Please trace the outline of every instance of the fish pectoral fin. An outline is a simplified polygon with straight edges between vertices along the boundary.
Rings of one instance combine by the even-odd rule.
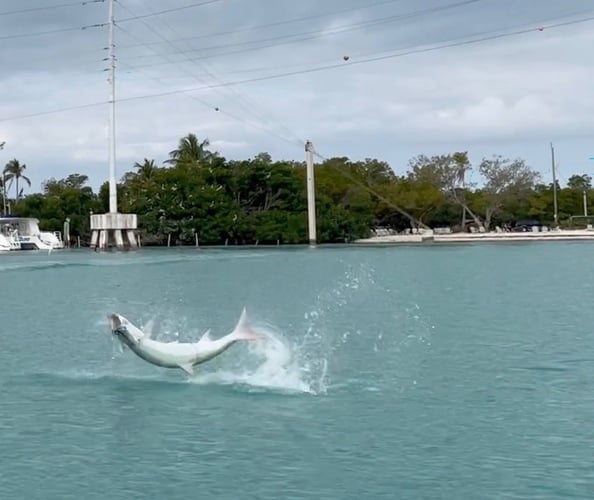
[[[179,364],[179,367],[187,373],[187,374],[192,375],[194,374],[194,372],[192,364],[188,363],[184,364]]]

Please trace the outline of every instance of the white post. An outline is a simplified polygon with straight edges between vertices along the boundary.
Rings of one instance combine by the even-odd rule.
[[[110,85],[109,114],[109,209],[110,213],[117,213],[117,190],[115,173],[116,153],[115,115],[115,56],[114,33],[114,0],[109,0],[108,19],[109,28],[108,57],[110,65],[109,70],[109,77],[108,81]]]
[[[314,150],[313,144],[308,140],[305,145],[306,157],[307,192],[308,210],[308,221],[309,243],[311,245],[316,245],[317,241],[316,218],[315,191],[315,182],[313,158]]]
[[[551,161],[552,167],[553,189],[553,193],[554,215],[554,225],[557,229],[558,225],[558,214],[557,193],[556,170],[555,160],[555,156],[553,144],[550,144],[551,150]]]
[[[3,168],[2,173],[2,178],[3,198],[3,215],[5,216],[7,215],[6,210],[7,206],[6,193],[6,187],[5,172]],[[0,145],[0,150],[4,150],[5,141],[3,141]]]
[[[5,174],[4,169],[2,174],[3,194],[3,215],[6,216],[7,214],[7,209],[6,190],[6,185]]]
[[[588,216],[587,215],[587,189],[585,189],[583,193],[584,207],[584,215]],[[588,158],[590,159],[588,160],[594,160],[594,156],[592,156]]]

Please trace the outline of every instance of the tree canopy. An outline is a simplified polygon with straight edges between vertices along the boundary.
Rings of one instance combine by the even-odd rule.
[[[410,160],[404,173],[399,176],[385,161],[370,158],[357,162],[344,157],[328,158],[316,164],[315,171],[318,238],[319,242],[343,242],[369,236],[372,229],[380,226],[400,231],[407,228],[448,226],[455,230],[468,230],[468,223],[490,229],[496,225],[513,224],[518,220],[532,219],[550,225],[553,220],[553,186],[542,184],[539,174],[521,158],[510,159],[497,155],[484,159],[474,168],[466,151],[459,151],[431,157],[420,155]],[[246,160],[228,160],[216,151],[211,151],[209,139],[199,140],[193,133],[181,138],[162,166],[149,158],[140,159],[123,174],[117,187],[119,211],[138,214],[139,226],[144,244],[166,244],[168,237],[177,244],[193,244],[197,234],[201,244],[306,243],[307,237],[306,162],[274,160],[266,151]],[[87,242],[90,236],[89,214],[108,212],[108,182],[104,183],[96,194],[88,185],[88,177],[75,172],[63,179],[49,179],[44,182],[42,192],[25,195],[15,185],[19,181],[29,184],[24,165],[14,158],[5,167],[7,186],[15,182],[14,197],[10,198],[12,210],[20,215],[38,217],[44,230],[60,230],[65,219],[69,216],[71,235]],[[559,221],[566,221],[572,216],[583,214],[583,194],[592,192],[592,177],[575,173],[558,193]]]

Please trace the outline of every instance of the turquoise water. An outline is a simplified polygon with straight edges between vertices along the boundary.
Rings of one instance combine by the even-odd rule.
[[[282,249],[143,250],[132,254],[100,254],[87,251],[0,254],[2,285],[0,371],[0,498],[5,499],[348,499],[509,499],[592,498],[594,487],[594,371],[593,246],[587,242],[430,247]],[[110,337],[105,315],[116,310],[160,339],[195,340],[210,327],[213,338],[231,332],[244,304],[253,323],[269,338],[266,342],[237,345],[200,369],[192,380],[181,371],[156,368],[139,359]]]

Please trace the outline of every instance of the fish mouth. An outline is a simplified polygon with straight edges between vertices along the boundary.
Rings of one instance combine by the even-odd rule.
[[[108,316],[109,326],[112,332],[117,335],[119,334],[123,334],[126,332],[126,328],[118,314],[112,314]]]
[[[115,331],[122,323],[118,315],[116,314],[112,314],[108,316],[108,319],[111,331]]]

